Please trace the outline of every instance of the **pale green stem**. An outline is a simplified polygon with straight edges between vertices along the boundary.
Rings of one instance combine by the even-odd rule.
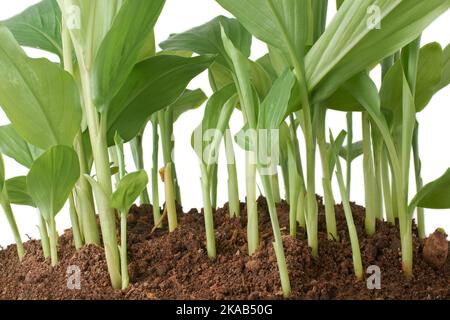
[[[259,247],[259,241],[258,214],[256,200],[256,166],[254,163],[252,153],[247,151],[246,154],[246,191],[247,199],[246,197],[247,211],[247,229],[248,245],[249,255],[253,255]]]
[[[46,259],[50,257],[50,250],[49,237],[45,220],[39,210],[38,209],[39,221],[39,225],[38,227],[41,239],[41,244],[43,252],[44,258]]]
[[[419,126],[416,121],[416,126],[414,131],[413,146],[414,168],[415,173],[416,189],[417,193],[422,189],[423,185],[423,180],[421,174],[421,170],[422,166],[420,157],[419,144]],[[423,240],[426,236],[425,225],[424,209],[419,207],[417,209],[417,222],[419,238]]]
[[[152,195],[153,217],[155,226],[161,218],[159,199],[159,174],[158,169],[159,171],[158,164],[159,147],[158,124],[156,119],[152,119],[153,138],[153,142],[152,149],[153,147],[152,158],[152,170],[151,174],[152,178]]]
[[[127,217],[128,211],[122,210],[120,214],[121,218],[121,241],[120,252],[121,260],[120,258],[121,264],[121,274],[122,286],[122,290],[124,290],[128,287],[129,283],[128,265],[127,250]]]
[[[84,103],[85,112],[91,140],[94,162],[96,170],[97,180],[108,198],[112,197],[112,185],[106,136],[107,130],[106,115],[101,116],[102,123],[99,122],[99,115],[94,104],[92,99],[91,88],[90,73],[81,66],[80,66],[83,89]],[[104,201],[101,196],[97,202],[98,207],[106,259],[112,285],[115,290],[121,288],[120,261],[116,233],[115,212],[109,201]]]
[[[393,225],[395,225],[395,219],[392,205],[393,205],[392,201],[392,197],[390,181],[390,174],[389,163],[386,152],[385,148],[383,146],[381,153],[382,153],[381,164],[382,182],[385,208],[387,221]]]
[[[229,209],[230,217],[240,217],[240,205],[237,172],[235,154],[233,146],[233,142],[229,128],[225,132],[225,146],[227,162],[228,176],[228,187],[229,205]]]
[[[6,190],[5,188],[0,194],[0,203],[2,207],[7,220],[9,224],[15,240],[17,253],[18,253],[19,260],[22,261],[24,256],[25,256],[25,250],[23,244],[17,224],[12,210],[11,205],[7,199]]]
[[[204,208],[204,219],[206,235],[206,244],[208,257],[211,259],[216,259],[216,247],[214,231],[214,225],[212,208],[210,194],[210,187],[208,171],[205,165],[201,162],[201,178],[202,192]]]
[[[289,169],[290,173],[289,177],[290,193],[291,193],[290,197],[291,201],[290,206],[289,213],[290,231],[290,235],[295,238],[297,234],[297,210],[298,198],[300,186],[300,179],[297,172],[295,156],[290,145],[288,148],[288,157]]]
[[[352,112],[348,112],[346,117],[347,119],[347,149],[346,170],[346,183],[348,195],[348,198],[351,199],[351,186],[352,168],[352,164],[353,142],[353,114]]]
[[[177,214],[176,210],[174,189],[172,175],[172,163],[168,162],[164,170],[164,183],[165,187],[166,207],[168,216],[169,228],[169,232],[174,232],[178,224],[177,219]]]
[[[58,234],[56,228],[56,224],[55,219],[53,216],[49,218],[48,225],[49,234],[50,250],[51,264],[53,267],[57,266],[58,262]]]
[[[281,197],[279,185],[279,178],[278,173],[277,173],[272,176],[272,186],[274,197],[275,203],[280,203],[281,201]]]
[[[281,282],[283,294],[285,298],[289,297],[291,290],[289,275],[287,267],[283,245],[279,223],[277,213],[276,207],[271,188],[271,177],[264,174],[260,174],[260,175],[266,196],[274,237],[274,243],[273,243],[277,261]]]
[[[210,176],[210,188],[211,202],[211,206],[213,210],[217,210],[217,200],[218,180],[218,165],[214,164],[211,169]]]
[[[131,146],[134,162],[137,169],[138,170],[144,170],[144,160],[143,139],[143,135],[144,134],[140,133],[131,141]],[[150,204],[150,201],[147,186],[143,191],[140,196],[140,204]]]
[[[360,248],[358,236],[352,213],[351,208],[349,201],[348,195],[348,191],[345,186],[343,175],[339,158],[336,155],[336,173],[342,199],[342,203],[344,210],[351,244],[354,269],[355,274],[358,280],[362,280],[364,275]]]
[[[69,197],[70,205],[69,212],[70,210],[70,216],[72,227],[72,231],[76,250],[78,250],[83,246],[83,242],[80,229],[78,216],[75,205],[73,193],[71,193]]]
[[[373,193],[374,181],[374,166],[372,150],[371,138],[370,125],[370,121],[367,113],[363,113],[362,116],[363,147],[363,165],[364,177],[365,199],[366,207],[365,226],[365,230],[368,235],[373,235],[376,230],[376,222],[375,201],[375,197]]]

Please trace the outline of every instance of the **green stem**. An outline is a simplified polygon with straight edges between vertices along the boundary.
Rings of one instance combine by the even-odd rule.
[[[214,211],[215,210],[217,209],[217,200],[218,180],[218,165],[214,164],[211,169],[210,172],[210,186],[211,206]]]
[[[10,204],[8,200],[7,199],[6,190],[4,187],[4,189],[0,194],[0,204],[2,207],[7,220],[9,224],[15,240],[16,246],[16,248],[20,262],[22,261],[24,256],[25,256],[25,250],[23,244],[17,224]]]
[[[375,201],[375,197],[373,192],[374,180],[374,172],[372,148],[371,139],[370,122],[369,117],[367,113],[363,113],[362,116],[363,147],[363,163],[365,195],[366,210],[365,223],[365,230],[368,235],[373,235],[376,230],[376,222]]]
[[[335,213],[335,202],[332,189],[332,184],[328,156],[328,148],[326,144],[325,133],[326,110],[324,107],[320,107],[317,111],[317,143],[319,147],[319,152],[321,157],[322,169],[322,176],[323,174],[322,183],[324,192],[325,210],[326,223],[327,231],[327,235],[329,240],[338,240],[339,238],[337,231]]]
[[[349,201],[347,188],[345,186],[341,165],[338,156],[336,156],[336,173],[340,190],[346,220],[350,239],[352,250],[353,261],[354,269],[355,274],[358,280],[362,280],[364,275],[359,242],[357,231],[354,221]]]
[[[174,232],[177,227],[177,214],[176,210],[174,189],[172,175],[172,163],[169,162],[166,166],[164,170],[165,198],[166,196],[166,207],[168,216],[169,226],[169,232]]]
[[[158,127],[158,123],[156,117],[152,117],[153,140],[152,149],[153,147],[152,154],[152,170],[151,174],[152,178],[152,195],[153,213],[153,217],[155,226],[161,218],[159,199],[159,174],[158,170],[159,170],[158,166],[159,144]]]
[[[144,170],[144,160],[143,139],[143,133],[140,133],[131,141],[130,146],[131,144],[132,153],[135,165],[138,171],[139,170]],[[141,205],[144,204],[150,204],[150,200],[147,187],[143,190],[143,191],[140,196],[140,201]]]
[[[372,131],[374,160],[374,183],[375,181],[374,188],[374,207],[376,218],[382,222],[384,218],[383,214],[383,210],[382,179],[382,171],[381,167],[382,157],[383,142],[378,131],[376,127],[372,127]]]
[[[300,177],[299,191],[297,203],[297,220],[300,226],[305,230],[306,226],[305,207],[306,193],[303,180]]]
[[[235,154],[233,146],[233,142],[229,128],[225,132],[225,148],[227,161],[228,179],[228,187],[229,205],[229,209],[230,217],[240,217],[240,205],[237,172]]]
[[[120,214],[121,218],[121,241],[120,252],[121,260],[120,258],[121,264],[121,274],[122,286],[122,290],[124,290],[128,287],[129,283],[128,265],[127,250],[127,215],[128,211],[122,210]]]
[[[94,162],[97,176],[97,180],[103,191],[109,199],[112,195],[112,184],[109,164],[109,160],[106,135],[107,131],[106,115],[101,116],[102,123],[99,122],[99,115],[92,99],[90,73],[83,67],[81,59],[80,64],[81,75],[83,90],[85,112],[91,140]],[[115,212],[109,201],[105,201],[102,197],[97,200],[98,207],[106,259],[112,285],[115,290],[121,288],[120,261],[116,233]]]
[[[387,158],[386,149],[383,147],[381,151],[382,154],[381,159],[381,167],[382,179],[383,193],[384,203],[386,214],[387,221],[393,225],[395,225],[395,218],[393,210],[393,205],[391,189],[389,171],[390,173],[388,157]]]
[[[90,173],[86,159],[86,157],[83,145],[83,139],[81,133],[77,137],[75,145],[80,163],[81,176],[77,183],[76,190],[76,203],[81,222],[84,239],[87,244],[92,244],[100,247],[100,238],[97,225],[97,218],[95,212],[94,199],[92,193],[92,188],[84,175]]]
[[[288,161],[287,159],[283,161],[282,161],[280,165],[281,165],[282,176],[283,178],[283,182],[285,190],[285,198],[287,203],[290,204],[291,201],[290,196],[289,173],[289,170]]]
[[[352,112],[348,112],[346,117],[347,119],[347,149],[346,170],[346,183],[348,195],[348,199],[351,199],[351,184],[352,168],[352,164],[353,158],[352,160],[353,146],[353,114]]]
[[[259,241],[258,214],[256,200],[256,172],[257,168],[253,160],[253,156],[251,152],[247,151],[246,154],[246,191],[247,199],[246,197],[247,211],[247,229],[248,245],[249,255],[253,255],[259,247]]]
[[[53,267],[57,266],[58,262],[58,234],[56,228],[56,223],[54,217],[51,217],[48,222],[49,238],[50,246],[50,250],[51,264]]]
[[[293,152],[292,147],[288,144],[288,157],[289,169],[290,173],[289,177],[290,193],[291,193],[290,198],[291,199],[289,213],[290,231],[290,235],[295,238],[297,234],[297,208],[299,196],[300,183],[300,179],[297,172],[295,156]]]
[[[71,193],[69,197],[70,205],[70,216],[72,227],[72,231],[76,250],[78,250],[83,246],[83,242],[80,229],[78,215],[76,209],[73,192]]]
[[[46,223],[41,213],[38,210],[39,220],[39,227],[38,227],[41,239],[41,244],[43,252],[44,258],[46,259],[50,257],[50,250],[49,237],[47,229]]]
[[[276,207],[271,187],[271,177],[262,173],[260,175],[266,196],[274,237],[274,242],[273,244],[276,256],[281,282],[283,294],[285,298],[289,297],[291,290],[289,275],[287,267],[283,245],[279,223],[277,213]]]
[[[415,131],[414,129],[413,148],[414,166],[416,186],[416,191],[418,192],[422,189],[423,185],[423,180],[421,174],[421,170],[422,166],[420,157],[419,144],[419,125],[416,121]],[[424,209],[419,207],[417,209],[417,221],[419,238],[423,240],[426,236],[425,228],[425,224]]]
[[[279,185],[279,178],[278,173],[277,173],[272,176],[272,181],[271,179],[275,203],[280,203],[281,201],[281,197]]]
[[[201,178],[202,192],[204,208],[204,217],[206,236],[206,243],[208,256],[211,260],[216,258],[216,247],[214,229],[214,225],[212,208],[211,201],[209,176],[208,171],[205,165],[201,162]]]

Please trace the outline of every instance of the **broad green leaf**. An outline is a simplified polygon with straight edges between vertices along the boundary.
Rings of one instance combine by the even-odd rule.
[[[207,97],[201,89],[195,90],[187,90],[179,97],[177,101],[173,103],[170,107],[173,111],[173,117],[175,123],[181,115],[186,112],[200,107],[207,99]]]
[[[169,55],[163,55],[150,58],[136,65],[133,71],[124,85],[112,102],[108,111],[108,141],[111,146],[113,142],[114,133],[119,132],[120,136],[127,142],[136,136],[147,122],[152,114],[171,105],[181,96],[192,79],[209,67],[213,59],[211,56],[200,56],[192,58],[186,58]]]
[[[209,99],[206,106],[203,118],[201,123],[192,134],[191,144],[197,155],[202,161],[205,160],[206,164],[209,165],[209,160],[204,158],[204,152],[209,142],[213,148],[218,146],[223,137],[222,137],[229,123],[230,118],[237,103],[237,99],[232,97],[236,95],[236,89],[234,85],[230,84],[213,94]],[[215,130],[212,135],[207,134],[210,129]],[[209,138],[211,140],[217,139],[214,141],[204,141]],[[222,136],[216,136],[219,132]],[[215,142],[217,146],[213,146]],[[209,154],[205,156],[208,158]]]
[[[34,161],[42,154],[42,150],[38,149],[21,138],[12,125],[0,126],[0,153],[1,153],[13,159],[25,167],[30,168]]]
[[[417,73],[416,93],[415,96],[416,111],[420,112],[427,106],[435,93],[439,90],[438,87],[441,81],[443,73],[443,53],[439,43],[430,43],[423,47],[420,51]],[[390,69],[384,78],[380,92],[382,108],[393,111],[398,110],[402,105],[402,92],[400,89],[402,86],[403,71],[400,59]]]
[[[97,0],[93,1],[83,0],[57,0],[61,10],[64,23],[70,32],[76,53],[79,60],[87,70],[91,70],[93,65],[94,60],[103,41],[106,35],[109,31],[116,16],[121,8],[122,4],[125,0]]]
[[[210,85],[213,91],[216,92],[230,84],[234,82],[232,73],[231,72],[228,68],[223,65],[216,62],[215,62],[210,66],[208,74]]]
[[[424,208],[435,209],[446,209],[450,208],[450,197],[447,196],[450,192],[450,168],[441,177],[434,181],[426,185],[419,191],[411,202],[411,206],[416,206]]]
[[[441,82],[438,85],[436,89],[438,91],[442,89],[450,84],[450,45],[449,45],[444,49],[443,54],[443,65]]]
[[[55,54],[62,58],[63,54],[62,51],[61,28],[61,12],[56,0],[43,0],[32,6],[21,13],[1,23],[7,27],[12,33],[20,45],[33,48],[41,49]]]
[[[146,187],[148,183],[148,176],[144,170],[140,170],[140,171],[128,174],[124,178],[120,180],[117,189],[112,196],[112,206],[117,209],[128,211],[134,202],[140,195]]]
[[[0,26],[0,68],[2,75],[0,82],[0,104],[17,132],[28,142],[44,150],[55,145],[72,145],[75,137],[80,129],[82,114],[78,89],[72,77],[57,65],[45,59],[30,59],[15,40],[7,28]]]
[[[51,148],[35,161],[30,170],[27,176],[26,182],[28,187],[28,191],[33,201],[40,210],[43,216],[47,221],[55,217],[63,207],[76,183],[80,176],[80,167],[78,157],[73,148],[65,146],[56,146]]]
[[[221,26],[223,27],[235,47],[239,49],[245,57],[249,57],[251,48],[251,34],[235,19],[227,18],[223,16],[219,16],[210,21],[205,24],[182,33],[173,35],[159,45],[163,50],[184,51],[190,51],[199,54],[212,54],[217,55],[216,61],[221,64],[229,67],[228,59],[223,44],[221,36]]]
[[[324,100],[346,81],[358,73],[375,65],[384,58],[391,55],[417,38],[427,26],[450,7],[450,0],[430,0],[426,1],[408,0],[361,0],[359,1],[345,1],[325,32],[308,53],[306,57],[306,78],[310,91],[316,90],[315,94],[319,100]],[[374,23],[376,16],[380,16],[380,28]]]
[[[329,97],[328,97],[324,103],[327,108],[339,111],[348,112],[355,112],[364,111],[364,109],[358,101],[354,98],[352,94],[342,87],[336,91]]]
[[[4,187],[5,181],[5,167],[3,157],[1,153],[0,155],[0,192],[2,192]]]
[[[244,26],[248,30],[256,37],[266,43],[282,51],[286,57],[290,59],[303,57],[308,33],[308,0],[268,0],[264,1],[256,0],[216,0],[219,4],[234,15]]]
[[[257,63],[265,70],[267,74],[273,82],[274,81],[278,78],[278,76],[277,72],[274,67],[271,60],[271,57],[268,53],[257,60],[256,63]]]
[[[5,186],[6,190],[8,199],[9,202],[13,204],[26,206],[35,207],[35,205],[32,199],[27,190],[27,176],[20,176],[5,181]]]
[[[139,58],[142,49],[150,33],[151,33],[162,10],[166,0],[154,0],[150,1],[132,0],[125,1],[113,22],[112,27],[106,35],[100,47],[95,59],[93,71],[93,97],[96,105],[106,109],[109,103],[120,89],[132,71]]]
[[[260,98],[264,99],[269,92],[271,88],[273,82],[269,75],[263,67],[258,63],[250,60],[250,75],[252,83]]]
[[[287,115],[289,104],[289,102],[294,85],[296,83],[296,79],[291,70],[287,69],[275,82],[267,96],[261,104],[259,109],[258,126],[259,129],[278,129],[281,124],[285,119]]]

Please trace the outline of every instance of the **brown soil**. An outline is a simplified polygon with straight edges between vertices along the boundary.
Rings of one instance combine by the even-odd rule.
[[[227,205],[215,213],[216,236],[218,257],[215,261],[208,260],[204,247],[204,227],[202,215],[195,210],[179,215],[179,228],[172,234],[160,229],[151,235],[151,207],[133,208],[129,218],[129,267],[131,284],[128,290],[114,292],[110,287],[103,250],[94,246],[88,246],[77,252],[74,250],[71,232],[67,231],[59,238],[59,252],[60,264],[54,269],[43,259],[39,241],[32,240],[25,244],[27,254],[22,264],[18,262],[15,247],[11,246],[0,252],[0,299],[281,299],[281,291],[277,267],[272,245],[272,232],[264,199],[259,199],[261,249],[252,258],[246,255],[245,205],[242,205],[243,217],[239,220],[229,219]],[[297,240],[285,235],[284,243],[293,292],[292,299],[450,299],[450,258],[441,269],[432,268],[422,258],[423,244],[418,240],[414,229],[414,278],[406,281],[401,271],[399,232],[397,228],[385,223],[379,223],[376,234],[369,238],[363,234],[364,209],[356,205],[352,206],[359,234],[364,266],[377,265],[381,270],[381,290],[368,290],[365,280],[358,282],[353,275],[352,255],[342,207],[337,205],[337,218],[340,241],[327,241],[322,205],[320,198],[319,258],[313,260],[301,229]],[[67,268],[75,265],[81,269],[81,290],[67,290]],[[288,226],[288,206],[284,202],[278,206],[281,225]]]

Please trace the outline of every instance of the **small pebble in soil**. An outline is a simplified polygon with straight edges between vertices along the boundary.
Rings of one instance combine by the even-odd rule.
[[[425,261],[431,266],[437,269],[442,268],[446,263],[448,255],[449,247],[447,240],[447,235],[444,230],[438,229],[426,239],[424,243],[423,256]]]

